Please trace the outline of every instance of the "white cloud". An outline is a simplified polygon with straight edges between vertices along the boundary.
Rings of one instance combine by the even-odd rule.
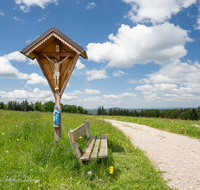
[[[41,76],[40,76],[36,73],[32,73],[32,74],[28,76],[30,76],[30,80],[28,80],[26,84],[34,84],[37,85],[35,84],[39,85],[48,86],[48,83],[46,79]]]
[[[37,65],[38,67],[38,63],[36,59],[33,60],[29,59],[29,62],[26,64],[31,65]]]
[[[125,92],[127,93],[123,93],[119,95],[115,95],[111,94],[110,95],[106,95],[102,96],[106,99],[115,98],[121,99],[123,98],[132,97],[133,98],[137,96],[136,94]]]
[[[98,90],[86,89],[85,89],[85,93],[88,94],[99,94],[102,93]]]
[[[140,64],[145,64],[152,61],[159,63],[167,62],[171,59],[181,58],[187,54],[187,51],[184,46],[186,42],[191,42],[194,40],[188,37],[188,31],[182,29],[178,26],[166,22],[166,23],[159,25],[148,27],[144,25],[138,25],[132,28],[127,25],[122,24],[115,37],[113,34],[108,35],[109,41],[102,44],[100,43],[89,43],[87,46],[87,51],[89,59],[97,62],[108,62],[107,66],[112,67],[120,68],[130,67],[137,63]]]
[[[196,31],[196,29],[200,30],[200,18],[198,18],[197,21],[195,28]]]
[[[32,92],[28,92],[25,90],[15,90],[11,92],[4,92],[2,96],[1,97],[1,101],[19,100],[17,101],[21,100],[28,99],[29,103],[31,100],[32,102],[39,101],[47,101],[54,100],[54,98],[51,92],[49,91],[43,91],[37,88],[35,88]]]
[[[91,70],[87,70],[85,74],[87,75],[87,79],[85,80],[90,81],[97,79],[101,79],[110,78],[105,74],[107,74],[105,70],[101,70],[93,69]]]
[[[36,84],[43,85],[47,86],[48,85],[46,79],[45,79],[41,76],[35,73],[30,74],[24,73],[20,73],[19,70],[12,66],[9,60],[13,60],[20,61],[26,61],[26,58],[24,59],[25,56],[21,57],[22,56],[18,53],[20,52],[14,52],[7,55],[1,56],[0,59],[0,78],[18,79],[27,80],[28,80],[26,84]]]
[[[97,102],[98,100],[98,103],[101,99],[101,97],[95,96],[93,97],[91,97],[83,98],[83,101],[88,102]]]
[[[140,82],[134,79],[129,78],[128,81],[125,82],[132,83],[138,83]]]
[[[133,22],[143,22],[161,23],[172,17],[170,16],[177,14],[182,8],[186,8],[197,2],[197,0],[150,0],[122,0],[125,2],[131,5],[131,9],[125,17],[127,17]]]
[[[3,78],[18,79],[29,79],[29,75],[25,73],[24,75],[24,73],[20,73],[16,68],[11,65],[8,59],[4,57],[0,57],[0,77]]]
[[[124,73],[123,71],[119,70],[114,72],[113,71],[113,76],[117,76],[128,75],[128,73]]]
[[[48,5],[46,4],[55,3],[53,4],[58,5],[58,0],[15,0],[15,2],[18,6],[19,4],[19,7],[22,11],[27,12],[29,12],[30,8],[30,6],[39,6],[43,9],[46,8],[44,7]]]
[[[151,74],[148,74],[145,76],[149,78],[146,78],[140,80],[146,83],[180,83],[184,82],[189,83],[200,83],[200,65],[197,61],[193,64],[185,62],[182,62],[178,59],[168,64],[164,64],[159,71],[157,71]]]
[[[161,96],[160,98],[156,93],[142,93],[146,96],[143,97],[148,101],[150,101],[161,100]]]
[[[26,56],[19,52],[20,51],[16,51],[8,54],[5,54],[4,57],[8,59],[10,61],[15,60],[13,61],[24,62],[26,61]]]
[[[4,11],[3,13],[0,9],[0,15],[4,17]]]
[[[79,58],[76,64],[76,69],[79,70],[85,68],[85,65],[81,63],[80,59]]]
[[[64,100],[78,100],[79,98],[79,97],[73,94],[67,93],[63,93],[62,98]]]
[[[95,9],[93,8],[97,5],[93,2],[89,3],[88,2],[88,6],[87,4],[86,9],[89,9],[87,10],[91,9]]]
[[[175,84],[167,84],[162,83],[162,84],[146,85],[142,85],[135,88],[135,90],[138,90],[148,92],[154,92],[164,94],[164,93],[168,93],[175,89],[177,89],[177,85]]]

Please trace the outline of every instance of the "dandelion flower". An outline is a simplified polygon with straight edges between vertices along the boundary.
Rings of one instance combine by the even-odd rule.
[[[180,129],[184,129],[184,127],[183,127]]]
[[[113,141],[113,139],[110,140]]]
[[[82,139],[82,136],[80,136],[79,139]]]
[[[137,184],[136,187],[139,187]]]

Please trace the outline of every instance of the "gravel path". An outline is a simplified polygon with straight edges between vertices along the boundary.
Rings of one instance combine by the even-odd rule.
[[[108,122],[119,129],[127,136],[129,136],[131,141],[134,146],[144,151],[153,164],[162,171],[165,171],[162,175],[167,182],[168,186],[172,188],[178,188],[181,190],[190,190],[188,189],[196,190],[200,190],[200,140],[176,134],[155,129],[148,126],[132,123],[118,121],[105,119]]]

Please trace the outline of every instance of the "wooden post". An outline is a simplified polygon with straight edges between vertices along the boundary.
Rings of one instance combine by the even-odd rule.
[[[60,95],[58,90],[56,91],[55,92],[55,106],[58,106],[58,108],[60,111],[60,127],[58,128],[54,128],[54,140],[58,141],[59,139],[60,137],[61,139],[61,111],[62,113],[60,102]]]

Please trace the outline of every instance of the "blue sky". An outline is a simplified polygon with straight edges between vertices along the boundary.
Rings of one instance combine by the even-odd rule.
[[[103,105],[106,108],[113,107],[130,108],[171,107],[200,107],[200,58],[199,54],[200,48],[200,2],[196,0],[113,0],[91,1],[84,0],[80,1],[74,0],[9,0],[7,1],[0,1],[0,23],[1,27],[0,44],[0,101],[7,102],[11,100],[16,100],[20,102],[25,99],[31,102],[42,101],[40,102],[54,101],[54,97],[41,70],[36,61],[31,61],[19,52],[40,35],[53,26],[62,32],[84,48],[87,52],[88,56],[88,61],[80,57],[63,95],[61,101],[63,104],[78,105],[88,108],[96,108]]]

